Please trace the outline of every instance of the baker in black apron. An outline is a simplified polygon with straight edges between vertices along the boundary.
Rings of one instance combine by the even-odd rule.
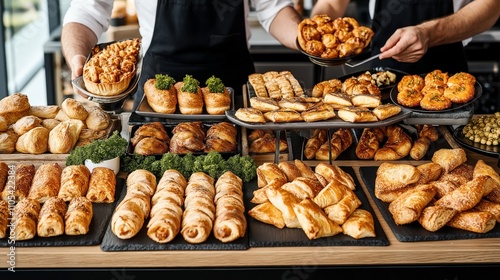
[[[200,86],[204,86],[207,79],[213,75],[220,78],[226,87],[232,87],[237,95],[241,95],[243,86],[248,79],[248,75],[255,72],[253,61],[248,49],[245,27],[244,1],[218,1],[224,5],[214,5],[214,1],[203,0],[180,1],[176,0],[164,0],[158,2],[155,25],[151,43],[143,58],[143,62],[138,89],[134,96],[134,111],[143,97],[143,86],[147,79],[152,78],[157,74],[168,74],[177,81],[181,81],[186,74],[191,75],[200,82]]]
[[[399,0],[396,4],[394,0],[376,0],[374,16],[372,22],[372,28],[375,33],[372,42],[372,54],[380,53],[380,48],[385,45],[390,36],[399,28],[416,25],[425,21],[449,15],[454,12],[452,0]],[[416,62],[410,63],[399,62],[392,58],[379,60],[377,59],[373,60],[372,67],[387,67],[403,71],[412,74],[421,74],[430,72],[436,69],[442,70],[443,72],[454,73],[462,71],[467,72],[468,67],[462,43],[461,41],[459,42],[437,46],[429,48],[422,58]]]

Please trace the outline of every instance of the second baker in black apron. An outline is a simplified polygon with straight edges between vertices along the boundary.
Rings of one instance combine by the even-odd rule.
[[[191,75],[200,82],[200,86],[204,86],[205,82],[210,76],[214,75],[222,80],[226,87],[232,87],[237,95],[241,95],[242,87],[248,79],[248,75],[255,72],[253,61],[248,49],[245,26],[244,1],[219,1],[216,6],[213,1],[203,0],[180,1],[176,0],[159,0],[157,7],[155,25],[151,43],[143,58],[141,76],[137,91],[134,96],[134,111],[143,97],[143,86],[147,79],[152,78],[157,74],[168,74],[177,81],[182,81],[185,75]]]
[[[394,32],[399,28],[420,24],[425,21],[449,15],[454,12],[452,0],[402,0],[398,1],[390,0],[376,0],[375,9],[372,24],[372,28],[375,33],[372,42],[372,50],[373,54],[380,53],[380,49]],[[447,44],[428,48],[427,52],[424,55],[419,61],[412,63],[399,62],[392,58],[380,60],[377,59],[372,62],[372,67],[379,67],[379,66],[391,68],[414,74],[421,74],[430,72],[436,69],[439,69],[445,72],[454,73],[462,71],[467,72],[468,68],[463,47],[462,42]]]

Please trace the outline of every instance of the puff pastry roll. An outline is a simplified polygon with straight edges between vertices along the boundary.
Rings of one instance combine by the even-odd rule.
[[[342,225],[342,229],[344,234],[348,235],[356,239],[359,239],[369,237],[376,237],[374,222],[373,216],[369,211],[362,209],[358,208],[352,213]]]
[[[421,213],[424,208],[431,202],[435,195],[436,191],[432,185],[428,184],[423,184],[425,185],[420,185],[403,193],[390,203],[388,208],[393,217],[394,221],[397,225],[407,224],[417,220]]]
[[[137,169],[129,174],[126,179],[127,191],[131,189],[136,189],[149,195],[152,196],[155,192],[157,184],[156,181],[156,176],[151,172],[147,170],[141,169]]]
[[[285,223],[283,215],[279,209],[274,206],[271,202],[267,201],[267,202],[262,203],[255,206],[248,211],[248,214],[255,219],[264,223],[272,225],[278,228],[285,228]]]
[[[111,223],[111,230],[118,238],[123,239],[127,239],[131,238],[137,234],[143,226],[145,217],[143,211],[138,204],[131,200],[124,200],[116,207],[112,216]]]
[[[452,208],[458,211],[463,211],[468,210],[472,208],[479,203],[482,198],[483,194],[483,187],[484,181],[488,180],[487,176],[482,176],[473,179],[473,180],[466,183],[446,194],[442,197],[436,201],[435,205]]]
[[[243,180],[230,171],[227,171],[220,176],[215,185],[216,190],[215,203],[216,208],[214,226],[213,231],[215,238],[225,243],[233,241],[245,235],[247,224],[245,216],[245,208],[243,200]]]
[[[315,172],[321,175],[329,182],[335,180],[347,186],[350,190],[355,190],[356,186],[355,185],[354,180],[351,175],[342,169],[338,166],[334,165],[324,162],[320,162],[315,168]]]
[[[37,232],[38,236],[43,237],[47,237],[56,236],[64,234],[65,230],[65,222],[64,222],[66,211],[66,202],[62,198],[56,197],[50,197],[42,206],[39,215],[38,219],[37,228]]]
[[[345,195],[349,189],[344,185],[335,180],[332,181],[317,194],[313,199],[313,200],[319,207],[323,209],[331,205],[337,204]]]
[[[494,228],[496,224],[496,219],[491,213],[482,211],[464,211],[456,214],[447,224],[447,226],[474,232],[477,233],[484,233],[488,232]]]
[[[442,149],[435,151],[433,155],[431,161],[440,164],[443,168],[444,173],[447,173],[467,161],[465,150],[461,148],[456,148],[452,149]]]
[[[0,239],[5,238],[9,219],[10,215],[9,212],[8,205],[7,201],[1,200],[0,201]]]
[[[153,240],[159,243],[167,243],[173,240],[180,231],[183,212],[182,206],[184,199],[184,193],[187,183],[183,175],[176,170],[166,170],[162,176],[157,186],[156,191],[152,198],[151,217],[147,225],[147,235]]]
[[[61,177],[61,187],[57,196],[67,202],[71,200],[72,198],[77,197],[85,196],[89,187],[90,173],[89,169],[84,165],[71,165],[66,167],[62,170]]]
[[[181,233],[184,239],[189,243],[202,243],[208,238],[212,231],[215,217],[215,207],[214,200],[215,194],[214,179],[208,175],[202,172],[195,172],[190,177],[186,188],[184,206],[184,211],[182,221]]]
[[[438,230],[447,224],[453,217],[457,212],[455,209],[439,206],[431,205],[424,208],[421,213],[420,218],[419,216],[418,221],[422,226],[423,228],[429,231],[434,232]]]
[[[32,183],[33,179],[36,169],[33,164],[17,164],[15,170],[14,187],[15,185],[14,196],[15,200],[18,201],[27,197],[31,188]],[[11,193],[13,185],[10,188],[8,183],[2,193],[2,199],[6,201],[10,200]]]
[[[361,201],[359,199],[352,190],[348,189],[347,188],[346,195],[336,204],[331,205],[324,208],[325,213],[327,214],[329,219],[340,225],[344,223],[351,214],[361,205]]]
[[[257,167],[256,171],[257,177],[257,183],[259,188],[261,188],[275,180],[282,184],[283,184],[289,181],[286,175],[277,164],[268,162],[267,162]]]
[[[15,229],[15,236],[16,240],[26,240],[34,238],[36,234],[37,228],[37,223],[39,214],[41,207],[40,203],[37,200],[26,198],[17,203],[14,209],[14,213],[13,217],[17,223]]]
[[[277,208],[282,212],[285,223],[286,226],[290,228],[299,228],[301,227],[298,219],[293,209],[293,205],[300,203],[300,200],[291,193],[283,189],[279,188],[266,188],[266,194],[270,202]]]
[[[488,212],[494,216],[497,222],[500,222],[500,204],[498,203],[496,203],[483,199],[472,209],[478,211],[483,211]]]
[[[40,203],[44,203],[48,198],[53,197],[57,197],[60,189],[62,169],[58,163],[43,163],[36,171],[33,180],[31,188],[28,195],[28,198],[35,199]]]
[[[68,205],[67,211],[65,215],[65,235],[83,235],[89,232],[90,224],[93,217],[93,206],[91,201],[85,197],[76,197],[71,200]]]
[[[110,203],[114,202],[115,198],[116,184],[116,176],[113,170],[109,168],[103,167],[97,167],[92,170],[90,175],[88,191],[87,190],[86,196],[91,202],[100,203]]]
[[[317,194],[324,188],[318,180],[302,177],[297,177],[292,181],[285,184],[280,187],[290,192],[296,196],[300,201],[306,198],[310,198],[312,199],[317,196]]]
[[[0,192],[2,192],[5,187],[7,181],[9,168],[7,164],[5,162],[1,162],[0,160]]]
[[[328,218],[321,208],[314,203],[310,198],[306,198],[299,203],[293,205],[293,209],[296,215],[300,225],[306,235],[310,240],[325,237],[333,236],[337,234],[342,232],[342,228],[336,223]]]

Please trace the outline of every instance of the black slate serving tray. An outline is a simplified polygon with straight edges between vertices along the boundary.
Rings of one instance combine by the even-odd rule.
[[[396,225],[388,209],[389,203],[384,202],[375,197],[374,190],[377,167],[360,167],[360,173],[369,192],[384,218],[395,235],[398,240],[404,242],[432,241],[443,240],[476,239],[474,238],[491,238],[500,237],[500,226],[496,225],[494,229],[486,233],[481,234],[467,231],[446,226],[435,232],[426,231],[417,221],[406,225]]]
[[[192,244],[185,241],[180,233],[169,243],[160,244],[150,238],[147,234],[147,224],[150,219],[146,219],[140,231],[133,237],[129,239],[120,239],[111,231],[111,223],[109,222],[101,244],[101,249],[104,251],[150,251],[173,250],[245,250],[249,248],[248,243],[248,227],[245,236],[229,243],[224,243],[215,238],[212,233],[205,242],[198,244]],[[119,199],[118,203],[125,197],[126,191],[124,191]]]
[[[258,221],[251,217],[248,218],[249,236],[249,243],[250,247],[279,247],[312,246],[388,246],[389,242],[364,193],[361,186],[356,178],[354,171],[351,167],[342,167],[342,169],[349,173],[353,178],[357,187],[355,192],[362,203],[361,208],[369,211],[374,218],[376,237],[356,239],[342,233],[329,237],[321,238],[313,240],[308,239],[302,229],[296,228],[286,228],[280,229],[268,224]],[[253,196],[253,191],[257,189],[257,180],[254,180],[245,185],[245,200],[247,209],[250,209],[256,205],[249,202]]]
[[[115,197],[115,202],[111,203],[93,203],[93,218],[92,218],[88,233],[84,235],[74,235],[76,236],[65,235],[49,237],[43,237],[35,236],[33,239],[16,241],[15,244],[8,244],[8,238],[0,239],[0,247],[16,246],[17,247],[30,247],[53,246],[88,246],[100,244],[104,236],[105,230],[108,225],[118,199],[123,191],[125,180],[122,178],[117,178]],[[7,237],[10,235],[7,232]]]

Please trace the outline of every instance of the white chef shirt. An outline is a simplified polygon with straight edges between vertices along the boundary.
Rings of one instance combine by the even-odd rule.
[[[108,29],[113,7],[113,0],[73,0],[64,17],[63,24],[70,22],[75,22],[83,24],[92,30],[98,38]],[[145,53],[150,45],[152,39],[155,21],[157,5],[157,1],[151,1],[143,0],[141,1],[135,1],[135,7],[139,21],[139,29],[142,39],[142,46],[141,50]],[[278,11],[287,6],[293,6],[292,0],[250,0],[255,9],[258,20],[266,31],[268,31],[272,22]],[[248,17],[249,7],[249,2],[244,0],[245,12],[245,17]],[[248,21],[246,21],[246,30],[247,40],[251,35]]]

